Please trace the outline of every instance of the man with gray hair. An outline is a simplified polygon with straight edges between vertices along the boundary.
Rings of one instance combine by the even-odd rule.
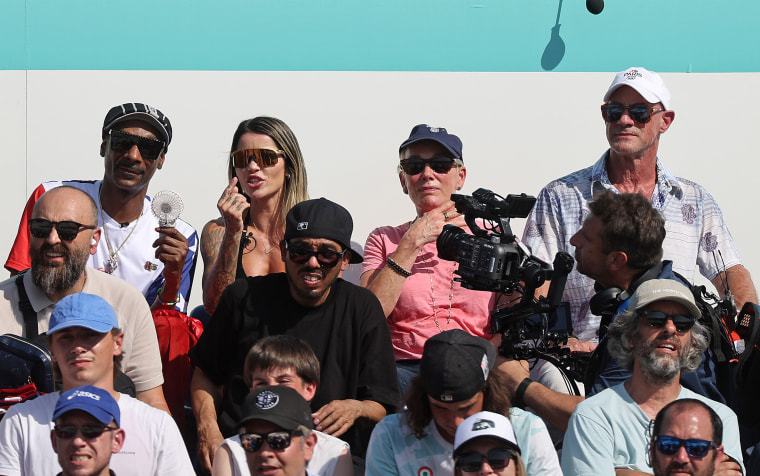
[[[653,279],[641,284],[630,299],[628,310],[618,315],[608,330],[608,350],[621,367],[631,371],[631,377],[622,383],[609,388],[578,404],[570,420],[564,440],[561,462],[564,474],[583,475],[615,475],[618,470],[631,470],[652,473],[647,457],[647,430],[649,423],[666,404],[677,399],[690,398],[701,400],[714,409],[724,423],[724,442],[726,455],[719,468],[727,474],[743,472],[737,417],[728,407],[693,392],[681,386],[679,379],[681,372],[693,371],[699,364],[702,356],[710,341],[705,328],[697,321],[701,314],[689,289],[674,280]]]

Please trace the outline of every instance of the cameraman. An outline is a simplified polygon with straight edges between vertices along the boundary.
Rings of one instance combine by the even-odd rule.
[[[440,259],[435,243],[445,224],[452,224],[466,229],[464,218],[457,212],[450,196],[464,186],[466,171],[462,157],[462,142],[456,135],[450,134],[444,129],[421,124],[413,128],[409,138],[400,145],[398,172],[403,192],[409,196],[415,206],[416,218],[398,226],[386,226],[375,229],[368,237],[365,248],[361,279],[361,285],[370,289],[380,300],[390,328],[402,397],[411,379],[418,373],[424,344],[431,337],[449,329],[461,329],[473,335],[490,339],[489,315],[495,304],[495,294],[487,292],[467,290],[454,280],[457,262]]]
[[[627,309],[629,299],[638,285],[647,280],[656,278],[675,279],[670,261],[661,261],[662,245],[665,235],[664,220],[647,199],[638,194],[618,194],[608,190],[598,193],[588,204],[590,212],[579,231],[570,240],[575,247],[576,270],[596,281],[597,294],[592,298],[590,304],[597,312],[606,313],[611,317]],[[570,415],[583,397],[569,396],[552,390],[537,382],[532,382],[524,362],[507,361],[497,367],[505,375],[514,405],[523,404],[531,408],[553,426],[565,430]],[[606,341],[603,337],[591,360],[598,365],[595,375],[587,381],[588,385],[586,392],[589,396],[622,382],[630,376],[630,372],[617,366],[606,350]],[[680,379],[684,387],[716,401],[725,402],[716,384],[712,350],[708,349],[696,371],[684,373]]]

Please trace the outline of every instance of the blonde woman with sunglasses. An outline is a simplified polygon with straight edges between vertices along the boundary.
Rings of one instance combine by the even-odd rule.
[[[260,116],[240,123],[233,137],[228,163],[228,184],[217,204],[221,216],[208,222],[204,227],[201,238],[201,254],[204,264],[203,285],[203,304],[206,311],[212,316],[225,288],[238,278],[286,271],[279,246],[285,230],[285,216],[294,205],[307,199],[307,176],[301,151],[297,139],[287,124],[276,118]]]

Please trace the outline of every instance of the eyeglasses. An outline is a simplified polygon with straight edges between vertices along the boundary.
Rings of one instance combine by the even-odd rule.
[[[711,441],[700,439],[682,439],[675,437],[658,435],[656,438],[656,447],[659,452],[665,455],[673,455],[677,453],[679,449],[683,446],[690,457],[698,459],[704,458],[712,448],[717,448],[717,445]]]
[[[90,425],[84,425],[80,426],[74,425],[55,425],[54,430],[57,437],[63,439],[73,439],[79,431],[84,439],[93,439],[101,436],[104,432],[117,430],[118,428],[108,426]]]
[[[668,319],[671,319],[678,332],[684,332],[690,330],[693,326],[696,320],[692,317],[678,314],[674,315],[670,315],[660,311],[646,311],[639,314],[645,317],[649,326],[653,328],[662,328],[666,323]]]
[[[496,448],[491,450],[485,455],[478,452],[471,452],[463,453],[456,457],[456,465],[461,471],[468,472],[476,472],[480,470],[484,461],[487,461],[490,467],[495,470],[502,469],[508,466],[510,461],[514,456],[513,450],[505,448]]]
[[[603,117],[606,122],[617,122],[622,116],[623,112],[627,110],[632,120],[639,123],[646,123],[650,121],[652,114],[663,111],[666,109],[653,107],[643,103],[631,105],[613,104],[605,104],[601,106],[601,109]]]
[[[430,166],[433,171],[440,174],[448,173],[455,165],[462,166],[463,162],[459,159],[447,157],[435,157],[430,159],[412,158],[404,159],[400,161],[400,168],[408,175],[416,175],[420,173],[424,170],[426,165]]]
[[[310,260],[312,256],[316,257],[321,268],[333,268],[345,254],[349,250],[343,250],[342,252],[338,252],[330,250],[312,250],[307,248],[296,246],[292,246],[286,243],[286,249],[289,256],[290,260],[297,264],[303,264]]]
[[[76,238],[80,231],[98,228],[95,226],[84,225],[73,221],[66,221],[54,222],[41,218],[29,219],[29,224],[31,235],[36,238],[44,239],[48,237],[54,226],[61,240],[70,241]]]
[[[265,148],[251,148],[249,149],[243,149],[232,152],[230,156],[234,167],[239,168],[245,168],[252,160],[256,162],[258,166],[262,168],[274,166],[278,161],[280,154],[284,154],[284,150]]]
[[[264,434],[252,433],[242,433],[239,435],[241,443],[245,451],[253,453],[260,450],[265,439],[272,450],[282,450],[290,446],[292,436],[303,436],[302,430],[297,429],[290,431],[275,431]]]
[[[150,160],[154,160],[158,158],[160,154],[164,151],[166,146],[165,142],[155,139],[139,136],[122,131],[113,129],[109,130],[110,142],[110,148],[114,151],[121,153],[125,153],[131,150],[133,146],[137,146],[143,159]]]

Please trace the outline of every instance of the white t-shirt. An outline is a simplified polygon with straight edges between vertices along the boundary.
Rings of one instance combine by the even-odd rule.
[[[111,456],[110,467],[118,476],[165,476],[169,475],[186,476],[195,474],[179,430],[169,414],[121,393],[118,402],[121,413],[121,426],[125,431],[125,442],[120,452]],[[0,474],[7,476],[42,476],[58,474],[62,470],[58,462],[58,458],[52,447],[50,433],[54,426],[52,415],[60,393],[55,392],[11,407],[0,423]]]

